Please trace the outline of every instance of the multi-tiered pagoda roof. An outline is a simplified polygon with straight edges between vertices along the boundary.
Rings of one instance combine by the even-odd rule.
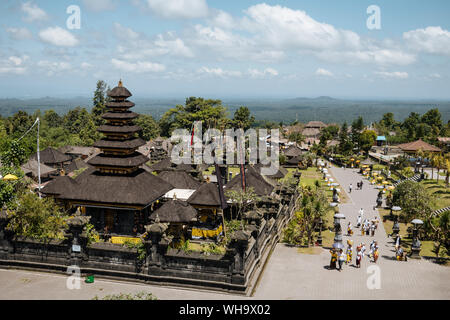
[[[118,86],[107,93],[111,100],[106,105],[108,112],[101,117],[107,121],[97,129],[105,136],[94,144],[102,152],[87,162],[94,167],[86,170],[74,179],[75,183],[66,188],[62,187],[58,193],[57,198],[68,201],[75,205],[84,205],[120,207],[145,208],[173,188],[171,184],[156,176],[143,170],[140,166],[150,160],[136,150],[146,142],[135,135],[142,129],[131,122],[139,115],[128,110],[134,106],[133,102],[126,100],[132,95],[120,82]]]

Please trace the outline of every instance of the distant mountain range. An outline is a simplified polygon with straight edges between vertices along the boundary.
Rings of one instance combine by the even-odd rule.
[[[341,123],[345,121],[349,123],[359,116],[363,117],[366,123],[380,120],[384,113],[393,112],[396,120],[404,120],[412,111],[421,114],[432,108],[438,108],[442,115],[442,119],[445,123],[450,120],[450,101],[416,100],[357,100],[337,99],[326,95],[314,98],[300,97],[289,99],[222,99],[223,105],[228,107],[229,117],[233,116],[235,110],[242,106],[247,106],[257,120],[265,120],[279,122],[290,123],[296,119],[301,122],[305,122],[313,120],[320,120],[326,123]],[[69,110],[78,106],[86,107],[89,111],[92,106],[92,99],[87,97],[61,98],[46,97],[35,99],[0,99],[0,115],[4,117],[11,116],[20,109],[31,114],[39,109],[43,111],[52,109],[61,115]],[[178,104],[184,104],[185,99],[167,99],[137,98],[132,100],[136,103],[135,112],[152,115],[155,119],[159,119],[167,110]]]

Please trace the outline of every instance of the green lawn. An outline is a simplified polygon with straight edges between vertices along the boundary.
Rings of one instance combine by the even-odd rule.
[[[445,187],[445,181],[439,180],[439,183],[435,180],[426,180],[419,182],[436,198],[435,209],[445,208],[444,207],[450,206],[450,188]]]
[[[411,245],[412,239],[407,238],[407,228],[413,225],[410,224],[399,223],[400,228],[399,232],[402,238],[403,243],[403,247],[409,252]],[[430,257],[435,257],[436,255],[432,251],[434,246],[433,241],[422,241],[421,239],[422,249],[420,255]],[[392,234],[393,221],[387,220],[383,224],[387,234]],[[379,209],[380,216],[383,220],[383,215],[389,215],[390,210],[384,209]],[[449,258],[449,255],[444,257]]]

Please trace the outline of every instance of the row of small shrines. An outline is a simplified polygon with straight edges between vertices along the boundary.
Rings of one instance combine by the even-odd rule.
[[[204,240],[217,240],[224,236],[226,231],[224,220],[236,218],[237,210],[230,199],[225,196],[226,208],[222,206],[216,175],[202,176],[202,166],[175,165],[168,159],[164,159],[148,169],[154,170],[155,176],[163,181],[163,185],[155,185],[152,191],[160,190],[157,199],[144,208],[118,202],[102,203],[84,203],[75,200],[65,199],[61,191],[64,186],[71,185],[76,188],[78,179],[95,169],[89,168],[78,177],[73,179],[68,176],[60,176],[53,179],[42,189],[42,193],[47,196],[53,196],[72,212],[79,208],[82,214],[91,217],[90,222],[104,239],[120,239],[119,243],[125,237],[137,238],[145,232],[145,226],[156,221],[169,224],[167,235],[177,238]],[[251,166],[247,165],[245,169],[245,188],[251,188],[257,196],[258,200],[250,206],[248,211],[242,214],[242,218],[249,224],[258,224],[264,215],[276,215],[280,203],[289,201],[286,195],[292,194],[293,190],[283,186],[279,181],[288,171],[282,167],[275,175],[270,177],[261,175],[261,166]],[[227,190],[242,191],[242,179],[240,173],[230,178],[228,167],[222,166],[223,188],[225,195]],[[166,167],[162,166],[166,163],[171,163]]]

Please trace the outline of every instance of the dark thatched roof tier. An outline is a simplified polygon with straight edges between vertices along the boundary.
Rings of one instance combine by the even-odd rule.
[[[110,101],[105,104],[106,107],[111,108],[131,108],[135,106],[135,103],[127,100],[123,101]]]
[[[68,176],[59,176],[54,179],[48,183],[46,185],[42,190],[42,193],[48,195],[59,195],[63,192],[74,192],[75,189],[78,188],[78,184],[75,181],[75,180]]]
[[[270,183],[265,180],[263,176],[256,171],[252,166],[248,166],[245,171],[246,184],[246,188],[252,188],[255,193],[260,196],[270,195],[274,188]],[[242,189],[241,174],[238,174],[230,181],[225,185],[225,190],[230,190],[241,191]]]
[[[88,161],[89,164],[95,166],[123,167],[136,167],[141,165],[149,161],[147,157],[138,152],[132,154],[127,156],[109,156],[104,154],[100,154]]]
[[[280,179],[284,177],[288,172],[287,169],[284,168],[280,166],[279,167],[275,174],[267,175],[266,176],[273,179]],[[260,175],[261,173],[262,168],[268,168],[271,166],[265,166],[260,163],[259,163],[254,166],[254,167]]]
[[[98,127],[97,131],[104,133],[135,133],[140,131],[143,129],[140,127],[135,125],[131,126],[124,125],[124,126],[104,125],[102,125]]]
[[[75,178],[76,185],[72,188],[65,188],[58,198],[81,202],[98,203],[105,206],[118,204],[122,205],[139,206],[146,207],[174,188],[171,184],[158,177],[140,169],[128,175],[111,175],[103,174],[93,169],[88,169]]]
[[[211,183],[203,183],[197,190],[197,191],[192,194],[187,201],[190,205],[209,206],[213,206],[217,207],[221,206],[220,196],[217,184]]]
[[[98,141],[94,143],[94,146],[98,148],[103,148],[124,149],[134,149],[139,147],[145,144],[145,141],[140,138],[133,138],[135,139],[122,141],[116,140],[109,140],[103,139]]]
[[[104,119],[109,120],[131,120],[137,118],[139,115],[137,113],[131,112],[108,112],[102,115],[103,120]]]
[[[296,157],[302,154],[302,150],[296,146],[292,145],[290,147],[284,150],[283,149],[283,154],[288,157]]]
[[[294,165],[298,165],[303,160],[301,156],[298,156],[294,157],[285,161],[286,164]]]
[[[131,96],[133,96],[132,95],[129,90],[122,86],[120,81],[119,84],[119,85],[107,93],[109,97],[116,98],[127,98]]]
[[[187,202],[179,200],[170,200],[165,203],[158,209],[153,212],[149,217],[151,220],[155,220],[158,215],[160,222],[165,223],[188,223],[192,221],[196,221],[197,215],[197,211],[191,206]]]
[[[174,171],[170,170],[172,171],[163,171],[158,174],[158,177],[172,184],[175,188],[180,189],[196,189],[200,187],[201,183],[193,178],[192,176],[184,171],[183,171],[178,170]]]
[[[189,164],[183,164],[183,163],[178,165],[174,163],[173,164],[170,157],[162,160],[154,164],[150,167],[152,171],[156,171],[156,172],[168,170],[175,170],[188,171],[192,171],[196,169],[191,165]]]
[[[71,157],[61,152],[50,147],[49,147],[44,150],[40,152],[40,162],[43,163],[51,165],[58,164],[62,164],[60,163],[71,161],[72,159]],[[36,160],[37,160],[37,153],[35,153],[29,158]]]
[[[37,160],[31,159],[21,166],[21,168],[25,175],[31,174],[34,177],[38,177],[38,164]],[[46,177],[50,175],[51,174],[56,174],[58,170],[54,168],[48,166],[42,163],[40,165],[40,171],[41,177]]]
[[[75,159],[77,160],[73,160],[69,165],[63,167],[66,174],[70,173],[83,168],[88,168],[91,166],[87,164],[87,163],[80,159]]]

